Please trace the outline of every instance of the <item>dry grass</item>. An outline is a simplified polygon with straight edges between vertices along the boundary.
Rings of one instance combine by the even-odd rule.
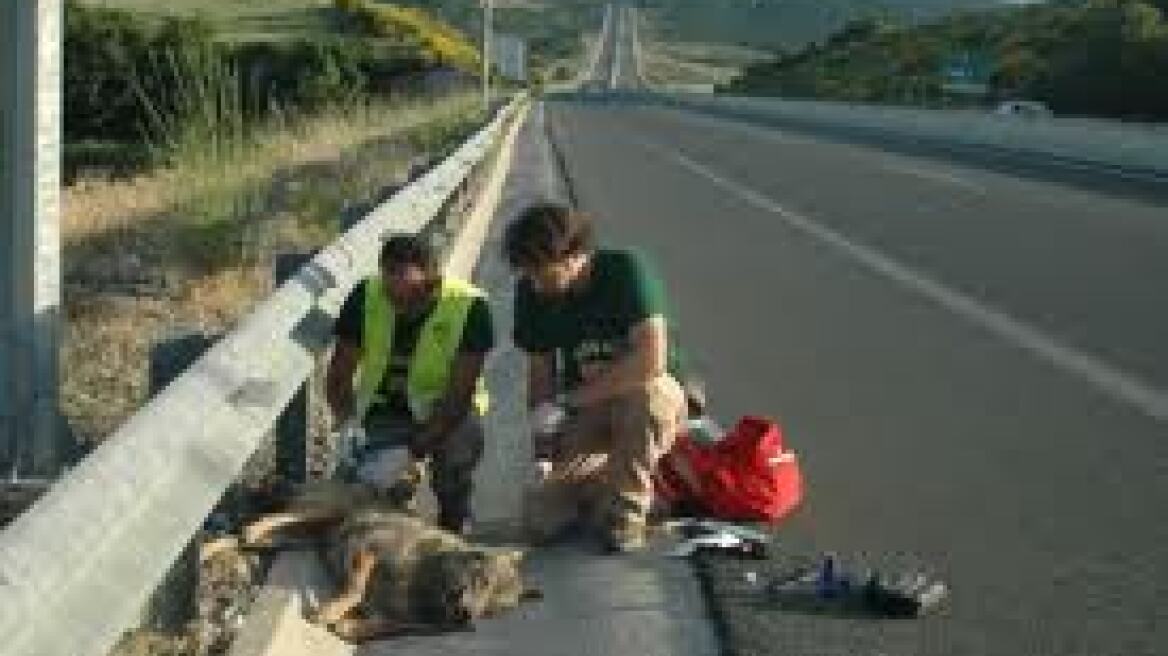
[[[716,85],[728,82],[746,65],[770,58],[768,54],[760,50],[728,44],[681,42],[668,42],[658,36],[658,31],[645,14],[641,14],[641,35],[644,73],[649,82],[656,85]]]
[[[157,297],[122,294],[93,294],[86,296],[73,289],[69,300],[61,354],[63,370],[61,385],[62,405],[71,424],[82,439],[91,444],[116,429],[148,396],[148,366],[150,349],[154,341],[176,327],[191,327],[210,333],[225,331],[270,289],[270,273],[263,268],[254,266],[224,269],[190,281],[173,297]]]
[[[149,348],[154,341],[179,326],[214,333],[227,330],[271,290],[271,260],[277,252],[312,250],[336,236],[341,212],[354,203],[370,204],[404,180],[408,168],[478,120],[473,94],[435,102],[353,109],[300,122],[286,130],[262,129],[253,147],[231,161],[187,161],[125,181],[85,179],[65,190],[63,224],[66,323],[62,348],[62,408],[82,442],[96,443],[122,423],[147,397]]]
[[[176,637],[160,635],[145,631],[135,631],[125,636],[115,649],[117,656],[188,656],[197,650],[190,638],[180,636]]]
[[[337,234],[339,214],[354,203],[367,206],[404,181],[410,167],[443,151],[481,119],[475,94],[338,110],[303,121],[281,120],[255,131],[248,143],[224,160],[188,153],[169,168],[153,171],[129,180],[82,179],[64,191],[63,231],[66,317],[62,347],[61,405],[80,440],[94,445],[121,425],[148,397],[150,349],[157,339],[178,328],[225,333],[272,289],[271,259],[279,252],[310,250],[328,243]],[[246,610],[252,585],[260,574],[257,562],[205,565],[200,580],[198,616],[187,634],[173,637],[140,630],[128,633],[112,653],[121,656],[187,656],[224,653],[233,635],[235,618]],[[311,421],[314,440],[323,435],[323,408],[314,405]]]
[[[96,234],[124,230],[127,225],[157,216],[164,211],[198,198],[213,187],[221,194],[223,184],[238,190],[271,177],[277,169],[317,162],[334,162],[344,152],[372,140],[410,132],[431,124],[457,119],[473,112],[479,97],[473,94],[463,94],[436,102],[420,100],[397,104],[349,107],[289,125],[277,125],[261,128],[254,138],[255,146],[234,161],[229,170],[217,161],[194,158],[167,169],[156,170],[127,180],[114,180],[92,177],[82,178],[65,190],[63,196],[62,239],[66,245],[85,241]]]
[[[651,83],[660,85],[681,84],[722,84],[732,79],[748,61],[744,59],[737,61],[710,57],[705,44],[666,44],[645,42],[643,46],[643,63],[645,76]]]

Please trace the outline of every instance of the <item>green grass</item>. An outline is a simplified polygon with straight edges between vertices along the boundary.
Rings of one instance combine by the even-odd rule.
[[[166,2],[155,0],[82,0],[86,4],[127,10],[142,14],[193,16],[198,15],[208,20],[225,41],[279,40],[337,31],[336,16],[331,0],[170,0]]]

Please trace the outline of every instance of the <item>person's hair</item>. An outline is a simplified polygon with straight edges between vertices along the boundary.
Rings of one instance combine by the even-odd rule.
[[[585,213],[554,203],[538,203],[527,207],[506,228],[503,242],[506,259],[513,268],[523,268],[541,265],[561,260],[567,256],[590,252],[593,248],[593,231],[591,217]]]
[[[405,266],[416,266],[423,270],[429,277],[437,277],[440,273],[440,262],[433,246],[427,239],[415,234],[394,234],[386,239],[381,249],[379,261],[380,266],[383,271],[393,271]]]

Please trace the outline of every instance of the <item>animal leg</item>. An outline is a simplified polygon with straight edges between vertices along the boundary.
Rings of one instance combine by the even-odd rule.
[[[346,580],[340,592],[332,599],[320,606],[314,614],[313,620],[328,625],[333,625],[339,622],[363,600],[376,562],[376,558],[374,552],[361,550],[354,553],[348,564]]]
[[[256,546],[266,543],[274,532],[287,527],[308,523],[330,521],[341,519],[341,514],[338,510],[331,508],[315,508],[290,511],[265,515],[244,526],[242,533],[243,543],[249,546]]]
[[[199,558],[200,562],[204,563],[208,562],[220,554],[238,550],[240,545],[240,539],[234,536],[223,536],[205,542],[200,546],[199,553]]]
[[[451,629],[433,625],[397,621],[381,616],[360,618],[345,618],[335,623],[332,627],[333,632],[339,637],[349,642],[360,643],[383,638],[408,635],[433,635],[447,632]]]

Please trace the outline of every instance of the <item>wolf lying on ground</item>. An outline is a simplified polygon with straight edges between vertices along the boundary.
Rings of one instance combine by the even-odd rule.
[[[541,597],[538,591],[524,588],[520,568],[524,554],[522,550],[475,545],[460,536],[444,531],[409,513],[398,510],[370,485],[330,482],[311,483],[294,496],[286,511],[263,516],[243,527],[242,542],[245,547],[269,546],[279,534],[293,528],[311,529],[310,535],[318,537],[326,564],[341,585],[337,595],[310,612],[310,619],[324,624],[344,639],[357,641],[403,634],[472,628],[474,620],[516,607],[520,602]],[[205,558],[228,545],[220,544],[204,551]]]

